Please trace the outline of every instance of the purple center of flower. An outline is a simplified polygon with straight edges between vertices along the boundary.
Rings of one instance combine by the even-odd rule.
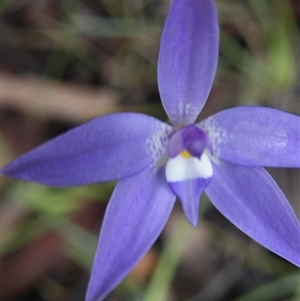
[[[213,167],[209,157],[209,152],[212,152],[211,145],[208,137],[204,131],[194,125],[188,125],[181,128],[170,137],[168,145],[168,150],[170,157],[167,162],[166,167],[166,179],[172,191],[179,199],[189,221],[193,226],[197,225],[199,218],[199,201],[203,192],[209,184],[213,175]]]
[[[185,157],[191,156],[195,157],[200,158],[205,149],[209,149],[212,152],[211,144],[207,135],[205,132],[194,125],[188,125],[181,128],[172,135],[169,140],[168,147],[168,152],[171,158],[175,158],[178,154],[182,154]]]

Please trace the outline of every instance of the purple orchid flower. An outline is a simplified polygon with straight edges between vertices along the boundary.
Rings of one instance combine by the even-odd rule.
[[[173,126],[146,115],[134,113],[118,113],[97,118],[50,141],[10,163],[2,169],[2,174],[51,186],[75,186],[114,180],[119,180],[108,205],[102,228],[86,299],[90,301],[100,301],[118,284],[150,248],[161,232],[172,210],[176,197],[180,200],[187,218],[193,226],[197,226],[200,196],[204,191],[218,210],[242,231],[268,249],[300,267],[300,229],[298,220],[281,190],[262,166],[281,167],[300,167],[300,117],[270,108],[245,106],[224,110],[198,123],[193,124],[205,103],[212,86],[217,64],[219,36],[217,13],[213,0],[173,0],[162,36],[158,67],[158,83],[163,105]]]

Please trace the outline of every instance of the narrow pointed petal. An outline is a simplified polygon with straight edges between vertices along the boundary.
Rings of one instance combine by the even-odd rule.
[[[167,133],[171,131],[171,127],[152,117],[143,114],[127,113],[119,113],[104,116],[93,120],[66,133],[48,142],[13,161],[0,171],[3,175],[53,186],[72,186],[88,184],[118,179],[132,175],[152,164],[159,158],[166,149]]]
[[[163,105],[171,121],[175,126],[193,123],[203,107],[206,101],[212,85],[216,69],[218,56],[219,32],[216,7],[213,0],[203,0],[199,1],[191,0],[173,0],[172,4],[164,29],[161,42],[158,65],[158,83]]]
[[[218,210],[236,226],[242,231],[271,251],[300,267],[300,224],[291,207],[281,190],[267,172],[261,167],[245,167],[229,163],[220,159],[219,164],[213,164],[214,175],[212,180],[206,190],[207,195]]]
[[[214,154],[221,158],[233,163],[250,166],[292,167],[300,167],[300,117],[271,108],[246,106],[244,107],[238,107],[222,111],[204,120],[197,125],[205,131],[206,131],[211,141]]]
[[[199,221],[199,217],[200,199],[203,192],[209,183],[212,178],[206,179],[199,178],[197,179],[192,179],[176,182],[170,182],[169,184],[171,188],[174,193],[179,199],[187,219],[192,226],[196,227]]]
[[[150,248],[161,232],[172,210],[175,200],[175,195],[172,193],[165,180],[163,169],[156,171],[152,168],[149,168],[135,176],[122,180],[117,184],[108,206],[104,220],[96,253],[91,277],[88,289],[86,301],[100,301],[121,281]]]
[[[206,153],[203,153],[200,159],[193,157],[185,158],[181,155],[169,159],[166,166],[166,178],[168,183],[175,195],[179,198],[188,221],[195,227],[197,226],[199,219],[199,214],[200,198],[203,192],[211,180],[213,172],[211,163]]]

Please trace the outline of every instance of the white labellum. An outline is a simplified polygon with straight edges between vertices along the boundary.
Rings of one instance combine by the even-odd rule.
[[[180,154],[173,158],[169,158],[169,159],[166,165],[166,178],[167,182],[176,182],[190,179],[194,179],[199,178],[206,179],[212,177],[213,173],[212,165],[208,156],[204,151],[200,158],[192,157],[184,157]]]

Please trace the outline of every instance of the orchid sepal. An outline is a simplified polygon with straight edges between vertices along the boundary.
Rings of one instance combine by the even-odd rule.
[[[193,123],[205,104],[213,82],[216,70],[219,50],[219,28],[217,16],[217,11],[213,0],[203,0],[199,1],[189,0],[173,0],[162,35],[158,64],[158,82],[162,103],[172,123],[176,127]]]
[[[212,144],[213,152],[216,156],[233,163],[248,166],[290,167],[300,168],[300,117],[295,115],[270,108],[253,106],[243,106],[225,110],[217,113],[197,124],[198,127],[206,132]]]
[[[205,191],[209,198],[217,209],[239,229],[268,249],[296,265],[300,267],[300,224],[291,206],[278,186],[268,173],[261,167],[245,167],[233,164],[220,159],[218,164],[213,163],[214,175],[210,184]]]
[[[163,168],[158,168],[150,167],[140,173],[132,177],[119,181],[110,200],[106,211],[96,252],[93,267],[86,298],[86,301],[95,301],[102,300],[128,273],[151,247],[164,227],[172,210],[176,198],[164,180],[164,172]],[[126,254],[126,256],[119,256],[122,254]]]
[[[51,140],[30,152],[18,158],[7,165],[1,170],[1,174],[19,179],[36,182],[45,185],[62,187],[83,185],[121,179],[135,174],[151,165],[155,164],[166,150],[168,137],[172,131],[172,127],[150,116],[137,113],[115,113],[94,119]]]

